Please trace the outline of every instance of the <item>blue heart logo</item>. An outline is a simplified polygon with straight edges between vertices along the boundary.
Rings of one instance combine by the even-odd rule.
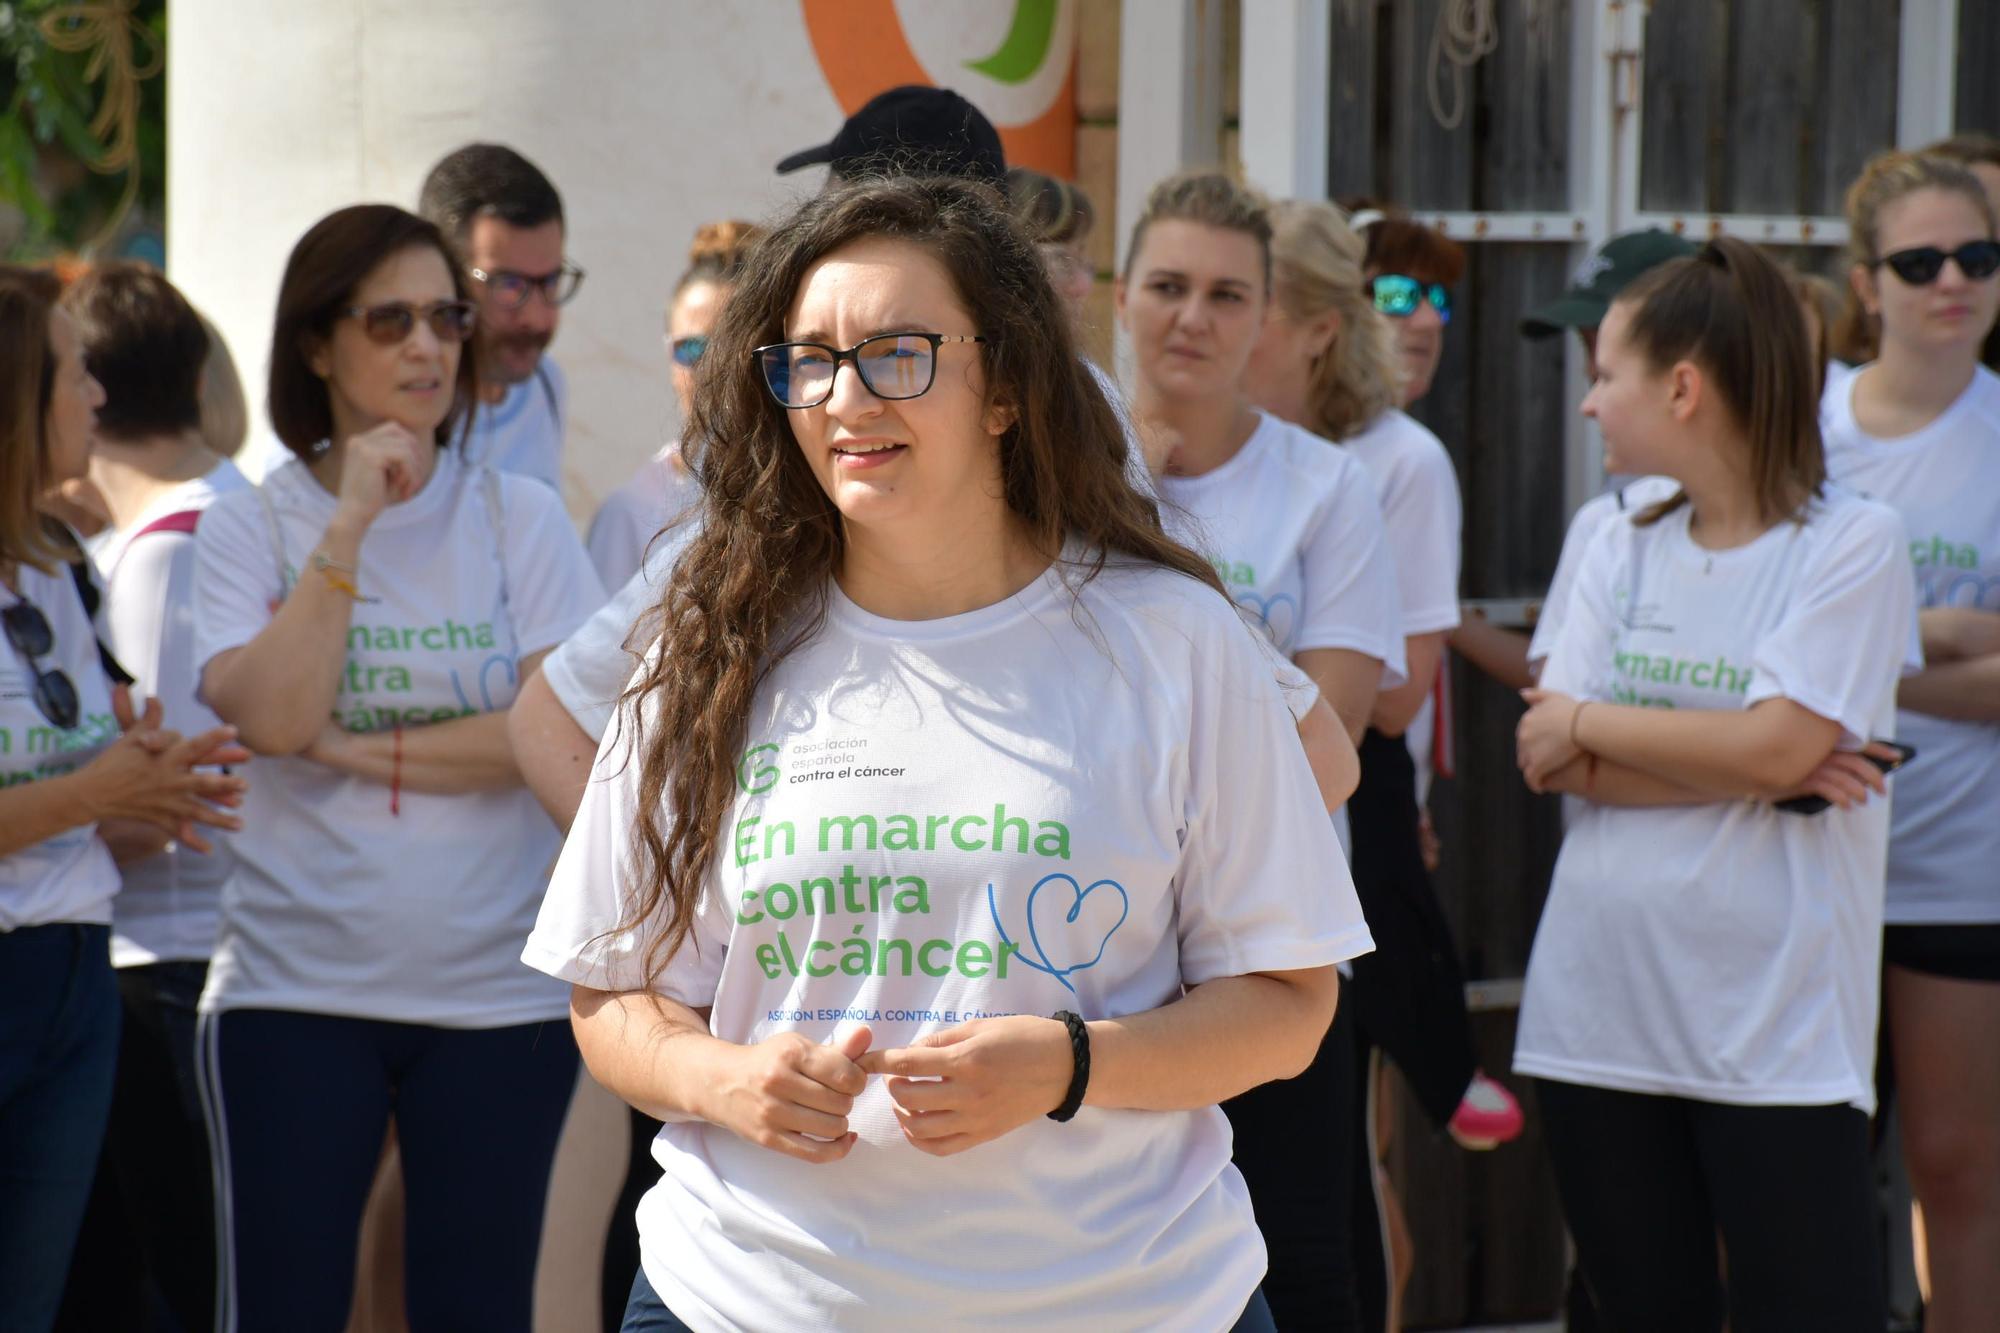
[[[1241,607],[1255,614],[1274,643],[1282,649],[1287,649],[1297,629],[1298,607],[1296,599],[1286,593],[1275,593],[1265,596],[1246,590],[1234,593],[1234,600]]]
[[[1100,879],[1084,887],[1070,874],[1058,872],[1043,877],[1031,890],[1027,899],[1028,949],[1033,951],[1033,958],[1009,937],[999,913],[993,884],[988,883],[989,909],[1003,944],[1015,946],[1020,962],[1050,975],[1075,994],[1069,975],[1098,965],[1110,940],[1129,915],[1129,898],[1124,887],[1112,879]],[[1044,898],[1044,890],[1056,885],[1063,887]]]

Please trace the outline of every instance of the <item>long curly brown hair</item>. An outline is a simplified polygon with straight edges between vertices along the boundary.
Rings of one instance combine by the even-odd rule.
[[[1070,538],[1082,553],[1063,572],[1078,589],[1114,555],[1164,566],[1222,591],[1207,561],[1164,535],[1155,504],[1128,481],[1126,437],[1073,340],[1068,319],[1032,245],[1010,221],[1004,200],[987,186],[953,178],[892,177],[862,180],[810,199],[760,241],[740,277],[697,371],[685,448],[703,489],[702,526],[677,563],[657,609],[659,647],[626,695],[623,716],[640,719],[630,755],[640,766],[640,809],[632,844],[639,885],[618,932],[660,924],[645,957],[645,976],[655,980],[689,934],[699,894],[717,862],[752,703],[769,672],[824,624],[829,583],[845,552],[842,519],[796,444],[787,415],[766,392],[752,349],[784,340],[784,318],[811,266],[844,247],[867,238],[894,238],[924,250],[944,267],[980,335],[988,407],[1004,406],[1014,422],[996,442],[1005,500],[1033,547],[1057,560]]]

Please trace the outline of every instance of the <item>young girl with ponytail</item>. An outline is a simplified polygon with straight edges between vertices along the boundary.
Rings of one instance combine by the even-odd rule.
[[[1603,526],[1583,556],[1565,620],[1519,730],[1520,765],[1531,788],[1583,798],[1563,845],[1530,961],[1514,1067],[1536,1077],[1552,1162],[1581,1267],[1608,1327],[1624,1330],[1793,1329],[1880,1331],[1887,1316],[1868,1147],[1888,807],[1863,747],[1893,733],[1896,680],[1913,645],[1913,592],[1902,527],[1888,508],[1826,486],[1806,332],[1782,270],[1750,245],[1724,238],[1653,271],[1620,294],[1599,331],[1596,383],[1583,407],[1634,470],[1673,478],[1677,494]],[[1813,815],[1778,806],[1805,792],[1833,805]]]

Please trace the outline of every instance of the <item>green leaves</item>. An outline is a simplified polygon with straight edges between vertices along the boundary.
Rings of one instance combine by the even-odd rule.
[[[9,259],[38,259],[84,246],[109,224],[117,226],[132,183],[131,169],[138,170],[135,212],[156,227],[165,197],[164,79],[150,76],[137,81],[135,132],[136,158],[129,164],[107,159],[107,141],[115,142],[119,130],[108,127],[101,139],[91,126],[114,93],[111,76],[119,62],[106,60],[102,40],[83,45],[64,38],[97,33],[130,43],[132,63],[142,63],[165,46],[166,0],[134,0],[127,17],[112,0],[0,0],[0,241]],[[23,225],[16,236],[6,213],[18,209]],[[55,44],[43,24],[56,19]]]

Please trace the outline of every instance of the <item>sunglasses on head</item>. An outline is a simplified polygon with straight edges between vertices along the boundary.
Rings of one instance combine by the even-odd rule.
[[[881,334],[867,339],[844,351],[824,344],[808,342],[781,343],[753,349],[769,393],[783,407],[796,410],[817,407],[830,399],[840,362],[851,360],[865,388],[876,397],[888,401],[912,400],[928,392],[935,380],[938,347],[945,343],[986,343],[982,336],[910,332]]]
[[[672,358],[677,365],[687,369],[694,369],[709,345],[707,335],[689,335],[671,340],[669,345]]]
[[[1970,242],[1950,252],[1931,246],[1911,248],[1887,255],[1876,261],[1877,266],[1886,265],[1905,283],[1914,286],[1928,285],[1938,278],[1947,259],[1955,262],[1964,276],[1971,281],[1982,281],[2000,270],[2000,241],[1988,239]]]
[[[34,701],[41,714],[60,730],[74,730],[80,723],[80,700],[72,680],[61,669],[41,670],[37,661],[54,651],[54,636],[49,621],[40,609],[25,601],[18,602],[0,611],[0,624],[9,643],[28,664],[34,683]]]
[[[1403,318],[1413,315],[1426,298],[1437,312],[1442,323],[1448,323],[1451,317],[1452,303],[1450,292],[1443,284],[1421,282],[1413,277],[1397,274],[1384,274],[1369,280],[1368,288],[1378,312],[1394,317]]]
[[[470,337],[477,323],[477,306],[469,300],[436,301],[420,308],[408,302],[392,302],[366,307],[346,307],[341,313],[359,320],[367,337],[378,344],[392,345],[402,342],[411,334],[419,317],[423,318],[440,342],[459,343]]]

